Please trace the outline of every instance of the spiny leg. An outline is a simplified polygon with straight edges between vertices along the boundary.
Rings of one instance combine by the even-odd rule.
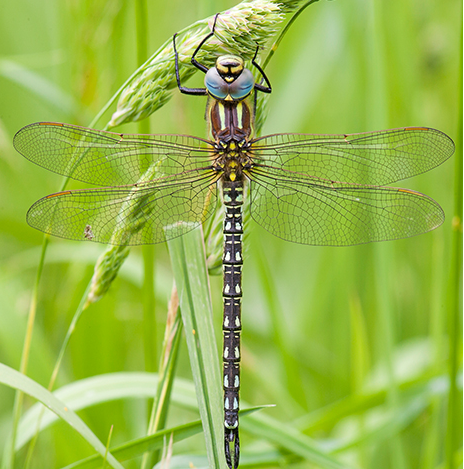
[[[173,37],[173,47],[175,58],[175,69],[177,84],[180,91],[185,94],[205,96],[207,92],[205,88],[188,88],[181,85],[180,79],[178,57],[178,53],[176,47],[176,39],[177,33],[175,33]],[[207,40],[214,35],[215,28],[219,13],[217,13],[214,19],[212,30],[209,34],[205,36],[195,50],[191,58],[191,62],[194,66],[200,70],[205,73],[208,71],[208,67],[198,62],[195,57],[198,52]]]
[[[259,45],[258,45],[255,52],[253,59],[252,58],[252,63],[258,70],[261,73],[262,77],[261,83],[262,83],[263,79],[266,82],[267,86],[263,86],[262,84],[259,83],[255,83],[254,88],[259,91],[267,93],[271,93],[272,92],[272,88],[269,80],[263,69],[261,67],[256,61],[256,59],[259,49]]]

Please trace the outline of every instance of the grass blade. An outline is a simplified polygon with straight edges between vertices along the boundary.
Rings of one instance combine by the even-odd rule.
[[[172,439],[173,443],[181,441],[202,431],[202,422],[199,420],[167,429],[162,430],[150,435],[129,441],[121,445],[111,449],[111,453],[120,461],[124,461],[136,458],[142,454],[163,448],[168,440]],[[76,462],[62,469],[91,469],[100,467],[101,460],[99,455],[94,455]],[[241,416],[252,413],[262,408],[256,407],[239,412]],[[187,459],[191,462],[191,456],[181,456]],[[185,467],[192,467],[187,464]]]
[[[213,326],[213,318],[202,231],[194,230],[184,236],[176,238],[168,242],[168,246],[177,287],[192,371],[195,384],[199,408],[205,436],[206,448],[210,466],[216,468],[224,467],[225,461],[223,446],[223,425],[220,368]]]
[[[452,227],[452,239],[451,266],[447,304],[449,344],[449,373],[450,387],[448,399],[447,420],[447,438],[445,448],[445,467],[451,469],[457,467],[455,456],[461,446],[462,412],[461,402],[463,397],[459,395],[458,383],[457,379],[462,356],[462,268],[463,254],[462,250],[463,210],[463,128],[462,87],[462,22],[461,25],[461,53],[460,76],[458,82],[458,100],[459,104],[455,162],[454,203],[454,213]]]
[[[347,469],[353,467],[340,462],[320,448],[317,442],[297,430],[291,426],[260,413],[255,415],[253,419],[248,419],[244,420],[244,427],[246,422],[246,428],[255,434],[260,435],[267,440],[273,442],[276,446],[280,446],[314,464],[319,468],[324,469]]]
[[[172,435],[173,442],[181,441],[202,431],[202,425],[200,419],[193,422],[173,428],[163,430],[154,434],[130,441],[111,450],[112,454],[120,461],[124,461],[132,459],[139,456],[144,453],[162,448]],[[62,469],[89,469],[101,467],[101,459],[98,455],[94,455],[76,462]]]
[[[107,459],[109,464],[113,467],[119,469],[124,469],[111,453],[107,453],[106,447],[95,435],[80,418],[61,401],[50,392],[28,377],[17,371],[7,366],[0,363],[0,382],[31,396],[38,400],[60,417],[80,434],[102,457]]]

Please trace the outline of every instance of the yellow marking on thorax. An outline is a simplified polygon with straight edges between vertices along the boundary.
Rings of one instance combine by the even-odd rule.
[[[243,126],[242,120],[243,116],[243,104],[240,100],[240,102],[238,102],[236,107],[237,117],[237,122],[239,123],[239,127],[242,128]]]
[[[221,130],[225,128],[225,109],[223,105],[219,103],[218,105],[220,118],[221,126]]]
[[[235,181],[237,176],[236,171],[237,166],[238,168],[238,163],[237,161],[233,159],[229,159],[228,162],[228,168],[230,171],[229,177],[231,181]],[[228,156],[234,156],[232,155],[228,154],[230,155]]]

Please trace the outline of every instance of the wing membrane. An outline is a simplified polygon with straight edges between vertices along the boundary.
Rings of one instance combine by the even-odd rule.
[[[180,135],[140,135],[120,134],[65,124],[51,123],[34,123],[23,128],[15,135],[14,144],[17,151],[34,163],[56,173],[84,182],[101,186],[125,185],[137,183],[146,171],[156,164],[157,170],[157,177],[170,175],[191,170],[207,163],[212,151],[212,145],[208,141],[193,137]]]
[[[251,215],[260,225],[278,237],[298,243],[321,245],[347,245],[407,237],[426,232],[440,225],[444,218],[443,211],[435,201],[415,191],[377,186],[391,183],[430,170],[450,157],[454,151],[453,141],[440,131],[427,128],[410,127],[369,133],[342,135],[276,134],[254,140],[249,151],[254,165],[247,173],[251,181]],[[204,221],[214,211],[216,196],[216,182],[222,174],[213,168],[210,159],[217,155],[212,142],[194,137],[178,135],[125,135],[64,124],[36,123],[21,129],[14,138],[15,148],[33,162],[59,174],[96,185],[111,186],[98,189],[67,191],[45,197],[34,204],[28,212],[28,223],[47,233],[66,238],[116,244],[140,244],[157,243],[182,234]]]
[[[341,246],[360,244],[375,241],[391,240],[413,236],[429,231],[439,226],[444,220],[444,214],[440,206],[432,199],[418,192],[397,188],[359,185],[343,183],[332,183],[314,178],[310,179],[296,174],[287,174],[287,178],[282,176],[282,170],[268,170],[255,174],[250,186],[251,203],[250,208],[252,218],[265,229],[278,237],[286,240],[303,244]]]
[[[439,165],[454,153],[454,143],[447,135],[437,130],[428,128],[409,127],[405,128],[347,135],[277,134],[256,139],[252,146],[256,155],[255,162],[259,164],[268,165],[278,169],[297,172],[310,176],[336,182],[345,182],[354,184],[385,185],[425,172]]]
[[[50,195],[39,200],[28,210],[27,221],[31,226],[51,235],[74,240],[89,240],[97,242],[121,245],[132,245],[158,243],[179,236],[196,227],[212,214],[216,206],[216,192],[215,175],[209,172],[194,171],[191,173],[163,178],[157,182],[128,186],[66,191]]]

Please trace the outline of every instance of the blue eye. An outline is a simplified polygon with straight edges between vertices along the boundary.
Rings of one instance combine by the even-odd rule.
[[[234,100],[240,100],[244,98],[253,90],[254,84],[254,78],[250,70],[244,68],[239,77],[230,85],[229,90],[230,94]]]
[[[224,99],[229,93],[229,87],[227,83],[225,83],[223,79],[219,74],[216,68],[212,68],[208,70],[205,76],[205,85],[209,93],[214,97],[220,99]]]

